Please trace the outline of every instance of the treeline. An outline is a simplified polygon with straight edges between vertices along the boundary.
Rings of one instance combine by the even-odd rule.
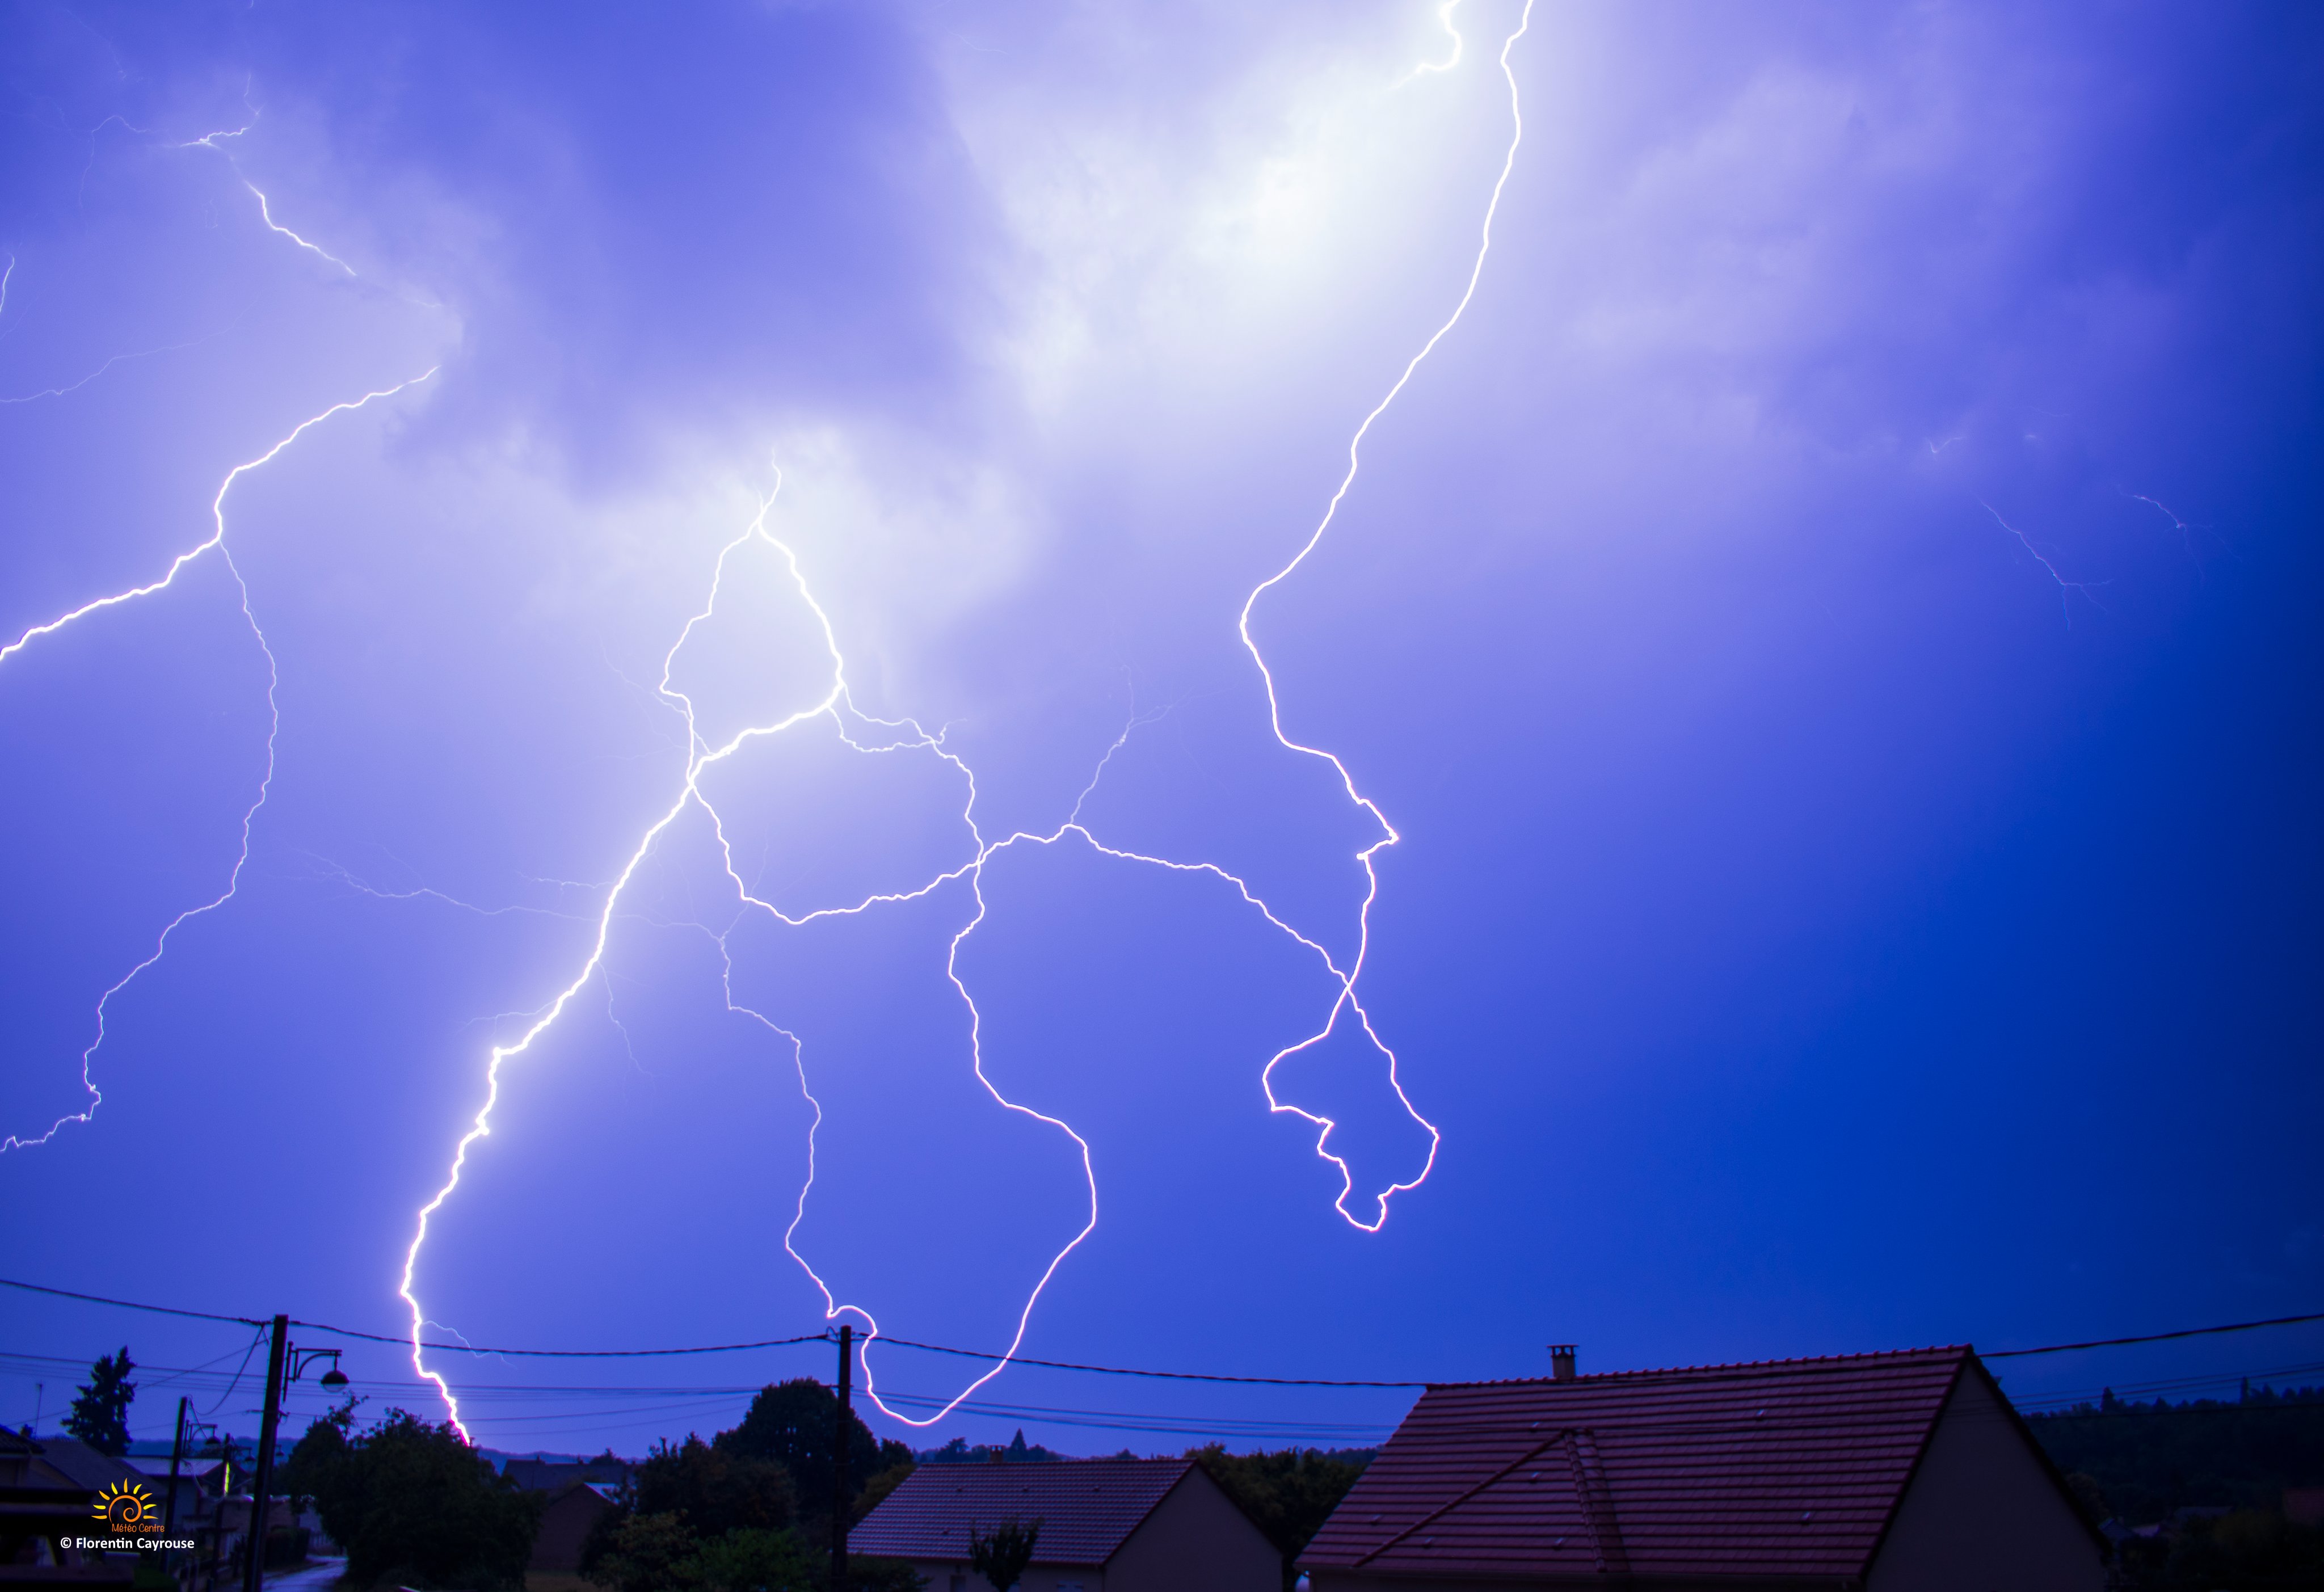
[[[2117,1584],[2129,1592],[2269,1592],[2324,1587],[2324,1531],[2285,1518],[2285,1489],[2324,1485],[2324,1388],[2262,1389],[2231,1401],[2125,1403],[2107,1392],[2098,1403],[2028,1417],[2033,1431],[2096,1520],[2106,1522],[2116,1547]]]
[[[2029,1427],[2061,1472],[2089,1477],[2097,1491],[2083,1494],[2101,1519],[2114,1517],[2132,1525],[2163,1522],[2177,1509],[2199,1505],[2279,1511],[2285,1488],[2324,1485],[2324,1388],[2306,1387],[2285,1390],[2257,1389],[2235,1401],[2125,1403],[2107,1392],[2098,1403],[2028,1417]]]
[[[964,1438],[956,1437],[939,1448],[918,1454],[919,1463],[931,1464],[986,1463],[997,1460],[1009,1463],[1055,1463],[1069,1459],[1038,1444],[1028,1445],[1020,1428],[1010,1445],[972,1446]]]
[[[1296,1560],[1368,1465],[1375,1450],[1320,1451],[1294,1449],[1270,1453],[1233,1454],[1215,1443],[1188,1451],[1186,1457],[1196,1461],[1243,1510],[1283,1556],[1283,1587],[1288,1592],[1296,1581]]]
[[[764,1387],[738,1425],[706,1442],[661,1443],[636,1470],[584,1547],[582,1574],[615,1592],[823,1592],[831,1586],[827,1549],[835,1510],[858,1520],[911,1471],[913,1457],[905,1444],[881,1441],[850,1413],[848,1489],[839,1496],[831,1447],[839,1409],[831,1391],[809,1378]],[[463,1592],[521,1592],[544,1500],[516,1487],[447,1424],[433,1425],[399,1409],[358,1432],[353,1399],[309,1428],[283,1466],[284,1489],[314,1499],[326,1531],[348,1551],[348,1580],[358,1587],[461,1588]],[[905,1567],[850,1560],[854,1592],[918,1592],[921,1581]]]

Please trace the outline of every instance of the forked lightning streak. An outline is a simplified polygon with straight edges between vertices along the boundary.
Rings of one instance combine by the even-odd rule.
[[[868,1309],[843,1301],[793,1244],[816,1179],[816,1142],[824,1111],[809,1083],[800,1036],[773,1018],[734,999],[730,929],[713,935],[721,952],[726,1006],[787,1042],[811,1117],[807,1172],[784,1238],[785,1248],[823,1294],[826,1320],[854,1314],[865,1322],[864,1393],[884,1413],[908,1426],[933,1426],[1001,1373],[1022,1344],[1035,1306],[1065,1260],[1095,1229],[1099,1203],[1089,1145],[1068,1123],[1004,1096],[984,1071],[980,1012],[957,965],[960,947],[986,918],[982,870],[994,858],[1019,845],[1053,845],[1070,836],[1116,860],[1211,878],[1233,888],[1247,905],[1318,958],[1333,978],[1339,993],[1319,1032],[1270,1057],[1262,1075],[1270,1111],[1297,1115],[1317,1127],[1316,1154],[1338,1167],[1343,1188],[1334,1205],[1351,1224],[1370,1232],[1384,1224],[1389,1198],[1426,1180],[1442,1138],[1406,1096],[1394,1052],[1380,1040],[1357,991],[1370,943],[1370,914],[1379,891],[1376,859],[1399,834],[1336,754],[1294,740],[1285,730],[1276,682],[1250,627],[1259,599],[1295,573],[1319,547],[1358,475],[1366,436],[1463,316],[1475,295],[1491,244],[1493,224],[1522,140],[1524,123],[1510,54],[1529,26],[1534,0],[1527,0],[1498,59],[1509,96],[1513,132],[1486,211],[1471,269],[1456,305],[1357,428],[1349,446],[1346,469],[1318,524],[1286,565],[1250,592],[1238,617],[1238,633],[1264,681],[1272,733],[1286,750],[1330,763],[1350,798],[1379,824],[1382,836],[1357,855],[1367,879],[1356,956],[1342,969],[1320,943],[1286,923],[1240,878],[1208,862],[1185,862],[1107,846],[1080,821],[1083,807],[1137,720],[1110,747],[1065,821],[1045,835],[1022,831],[989,842],[977,826],[975,774],[964,759],[912,720],[878,720],[854,707],[833,622],[809,589],[792,548],[765,529],[775,495],[766,498],[748,529],[720,551],[704,610],[687,621],[664,659],[659,692],[685,719],[688,758],[676,798],[641,834],[607,894],[583,965],[514,1042],[491,1049],[484,1104],[457,1144],[442,1188],[419,1212],[398,1290],[410,1311],[413,1367],[438,1389],[461,1431],[458,1401],[445,1376],[427,1366],[421,1331],[428,1320],[415,1291],[415,1273],[432,1220],[458,1186],[470,1148],[490,1132],[504,1063],[523,1053],[554,1024],[601,969],[619,900],[664,833],[697,805],[713,826],[737,902],[791,927],[927,897],[949,884],[967,880],[975,909],[948,944],[946,972],[968,1013],[972,1064],[978,1081],[1000,1107],[1053,1127],[1073,1140],[1081,1158],[1088,1201],[1086,1220],[1050,1260],[1022,1306],[1007,1353],[930,1416],[906,1416],[881,1400],[869,1352],[881,1330]],[[856,750],[924,750],[951,765],[962,778],[973,856],[908,891],[872,895],[851,906],[791,916],[752,894],[736,868],[724,819],[700,784],[705,773],[750,743],[825,715]],[[713,614],[730,558],[754,538],[779,552],[797,591],[815,615],[832,668],[828,686],[816,702],[711,748],[700,736],[691,699],[670,686],[670,674],[684,641]],[[1284,1060],[1324,1041],[1342,1015],[1351,1015],[1388,1062],[1389,1081],[1403,1108],[1429,1133],[1430,1150],[1419,1174],[1377,1195],[1379,1216],[1368,1222],[1347,1209],[1354,1177],[1347,1161],[1328,1148],[1333,1120],[1277,1098],[1272,1074]],[[851,732],[851,722],[904,733],[882,747],[865,747]],[[1451,31],[1452,5],[1442,12]]]
[[[334,405],[303,421],[257,458],[234,467],[224,479],[212,502],[213,531],[203,541],[176,557],[159,578],[148,584],[92,600],[59,617],[29,629],[0,649],[0,665],[37,641],[92,614],[168,590],[189,566],[214,551],[221,558],[234,581],[244,619],[266,661],[268,731],[263,771],[255,798],[242,816],[238,851],[223,893],[179,915],[161,930],[152,952],[105,991],[96,1007],[96,1033],[80,1057],[81,1084],[88,1100],[80,1110],[60,1117],[37,1138],[24,1138],[13,1134],[0,1141],[0,1153],[44,1144],[69,1123],[88,1124],[104,1100],[92,1074],[94,1060],[106,1037],[106,1022],[111,1000],[166,953],[172,935],[185,923],[219,908],[234,897],[249,857],[253,826],[272,785],[280,723],[278,662],[251,607],[249,590],[226,544],[225,501],[237,479],[273,460],[309,429],[337,415],[394,395],[436,373],[433,368],[417,378]]]

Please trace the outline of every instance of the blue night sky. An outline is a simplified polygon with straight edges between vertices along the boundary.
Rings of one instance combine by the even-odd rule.
[[[1597,1370],[1967,1342],[2015,1348],[2324,1310],[2320,925],[2324,14],[2301,4],[1707,4],[1408,0],[719,0],[668,7],[21,2],[0,22],[0,1276],[182,1309],[522,1348],[640,1349],[859,1330],[1056,1360],[1275,1376],[1402,1380],[1541,1375],[1554,1339]],[[1376,1440],[1410,1394],[1125,1382],[1014,1366],[971,1394],[978,1362],[876,1346],[877,1431],[918,1444],[1027,1435],[1069,1452]],[[672,1360],[426,1356],[481,1443],[573,1451],[732,1425],[756,1384],[833,1369],[822,1345]],[[177,1393],[252,1431],[247,1329],[10,1293],[0,1299],[0,1420],[53,1423],[90,1358],[126,1342],[147,1370],[134,1430],[165,1434]],[[2002,1365],[2021,1400],[2324,1374],[2324,1324]],[[346,1363],[371,1406],[448,1412],[404,1348],[356,1340]]]

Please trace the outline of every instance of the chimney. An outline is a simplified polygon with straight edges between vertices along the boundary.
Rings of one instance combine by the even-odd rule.
[[[1550,1345],[1554,1379],[1562,1383],[1576,1379],[1575,1358],[1575,1345]]]

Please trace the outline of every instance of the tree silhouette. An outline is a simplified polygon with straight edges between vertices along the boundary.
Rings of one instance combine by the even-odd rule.
[[[69,1434],[105,1454],[115,1456],[124,1454],[129,1441],[125,1418],[137,1387],[126,1379],[134,1367],[125,1346],[114,1357],[101,1357],[92,1367],[92,1382],[80,1387],[63,1425]]]
[[[805,1522],[827,1521],[834,1509],[835,1478],[832,1449],[839,1407],[833,1391],[813,1378],[798,1378],[766,1386],[756,1395],[738,1427],[718,1434],[713,1446],[721,1452],[776,1462],[789,1474],[797,1492],[799,1517]],[[912,1457],[908,1446],[892,1441],[882,1443],[852,1411],[848,1419],[850,1496],[870,1477]]]
[[[998,1524],[989,1535],[982,1535],[973,1524],[970,1527],[968,1560],[971,1568],[984,1577],[997,1592],[1005,1592],[1016,1586],[1034,1554],[1041,1523],[1038,1517],[1027,1524],[1013,1517]]]

